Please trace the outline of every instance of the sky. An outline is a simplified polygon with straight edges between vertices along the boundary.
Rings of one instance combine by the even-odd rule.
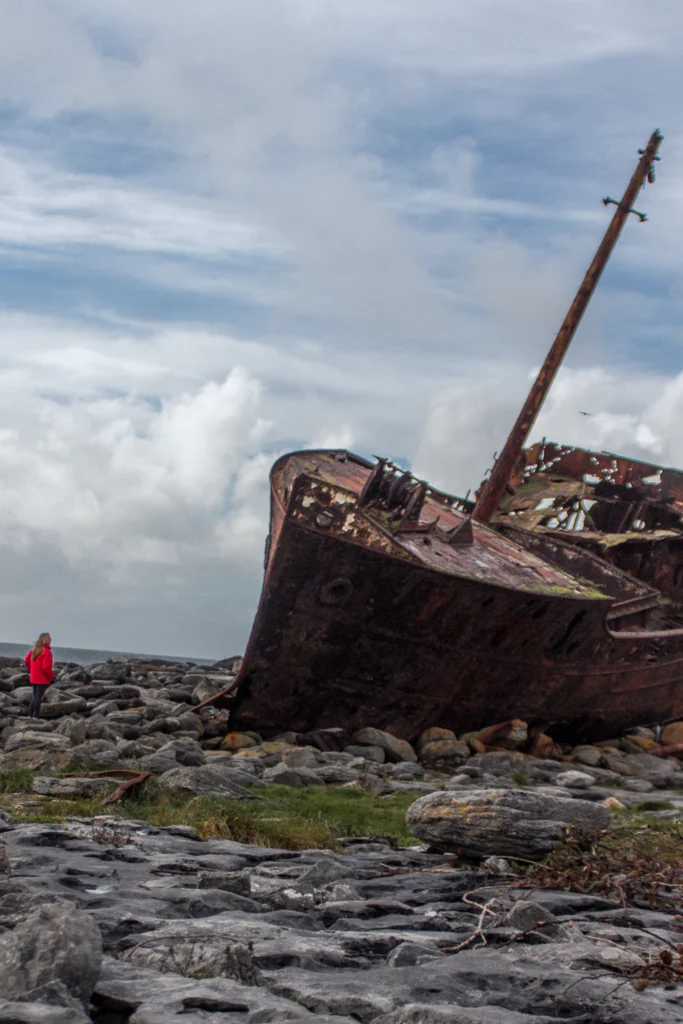
[[[268,470],[288,450],[323,445],[388,456],[455,494],[477,486],[499,450],[611,216],[600,199],[621,194],[653,129],[665,134],[656,181],[637,200],[649,222],[630,219],[532,435],[683,467],[683,242],[683,7],[675,0],[324,0],[195,0],[191,5],[158,0],[3,0],[0,20],[0,641],[28,642],[45,629],[62,645],[218,658],[243,652],[258,599],[268,518]]]

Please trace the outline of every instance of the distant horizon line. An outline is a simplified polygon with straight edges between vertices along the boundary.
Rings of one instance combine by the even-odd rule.
[[[82,648],[76,645],[61,643],[52,643],[54,651],[66,650],[74,652],[115,655],[119,654],[131,658],[143,658],[166,659],[181,662],[216,662],[224,658],[211,658],[204,656],[198,656],[174,655],[166,653],[162,654],[153,654],[149,652],[138,652],[108,648]],[[0,641],[0,648],[20,648],[28,651],[34,645],[13,641]]]

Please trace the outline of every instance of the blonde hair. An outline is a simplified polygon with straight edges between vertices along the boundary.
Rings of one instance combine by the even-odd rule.
[[[50,632],[45,632],[40,634],[32,650],[32,660],[35,660],[43,651],[50,636]]]

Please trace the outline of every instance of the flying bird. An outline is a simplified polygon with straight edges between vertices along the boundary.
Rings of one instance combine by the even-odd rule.
[[[591,416],[592,414],[588,412],[586,412],[579,410],[579,413],[584,416]]]

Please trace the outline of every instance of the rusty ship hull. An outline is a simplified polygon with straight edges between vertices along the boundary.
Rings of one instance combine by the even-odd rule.
[[[271,473],[271,522],[262,595],[230,712],[233,729],[256,729],[265,736],[341,725],[349,731],[370,723],[412,740],[426,727],[439,726],[461,733],[509,718],[520,718],[562,740],[577,742],[612,737],[630,725],[683,718],[683,629],[644,629],[661,602],[659,591],[599,555],[557,534],[557,529],[519,527],[510,513],[491,526],[472,521],[470,503],[432,489],[382,461],[375,465],[346,451],[297,452],[279,459]]]
[[[537,416],[626,221],[634,214],[642,222],[648,218],[632,206],[644,184],[653,182],[662,135],[653,131],[620,201],[606,197],[602,202],[616,210],[502,450],[472,503],[440,492],[383,459],[374,464],[344,451],[295,452],[277,461],[271,473],[271,518],[262,595],[235,693],[219,695],[210,702],[231,707],[232,726],[271,735],[290,730],[304,733],[320,727],[374,725],[411,740],[432,725],[463,733],[509,718],[520,718],[562,740],[577,742],[611,737],[636,724],[662,723],[683,716],[683,473],[610,455],[547,443],[525,448]]]

